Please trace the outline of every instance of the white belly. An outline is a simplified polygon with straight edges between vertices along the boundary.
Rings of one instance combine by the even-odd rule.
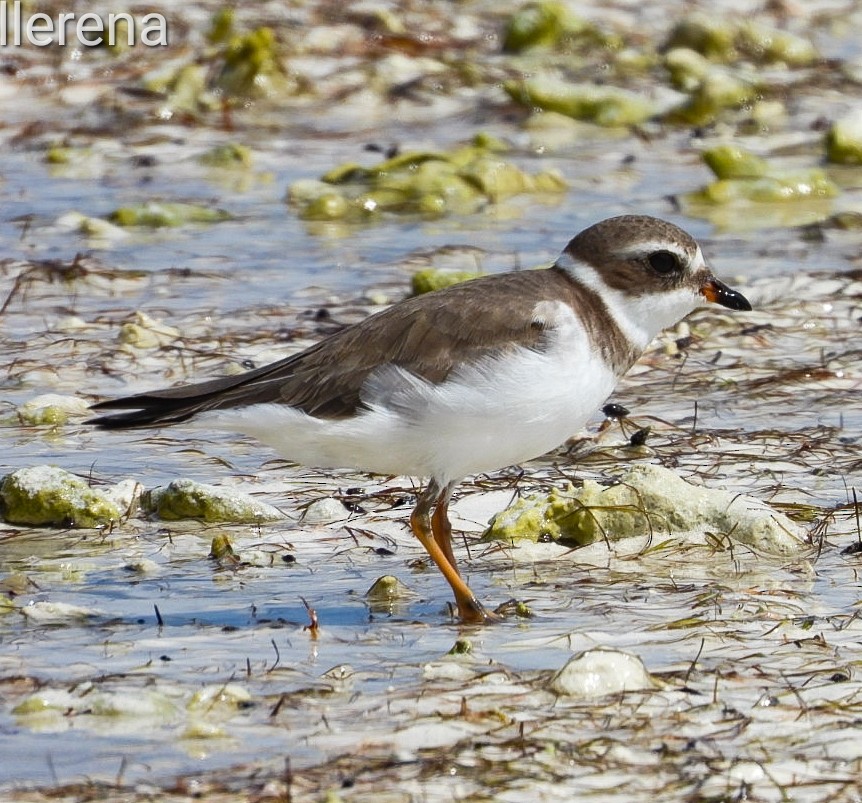
[[[443,483],[532,459],[560,445],[582,427],[612,391],[617,379],[600,357],[591,350],[579,323],[559,332],[552,347],[540,352],[520,349],[453,373],[444,383],[434,385],[391,365],[377,370],[363,391],[363,398],[369,408],[348,419],[330,420],[315,418],[293,408],[270,404],[204,413],[198,419],[202,425],[246,433],[275,448],[283,457],[308,466],[356,468],[367,472],[432,477]]]

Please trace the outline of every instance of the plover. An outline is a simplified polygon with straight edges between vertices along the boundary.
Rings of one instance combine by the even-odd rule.
[[[676,225],[648,216],[625,215],[600,222],[575,235],[552,267],[487,276],[403,301],[278,362],[237,375],[105,401],[93,405],[94,410],[127,410],[90,419],[103,429],[161,426],[194,418],[203,426],[252,435],[292,461],[314,467],[342,467],[383,474],[408,475],[428,479],[410,516],[410,528],[452,588],[461,621],[475,624],[492,618],[460,575],[452,549],[448,507],[453,489],[465,477],[533,459],[562,444],[588,421],[651,341],[663,329],[679,321],[705,299],[734,310],[751,310],[748,300],[713,276],[696,241]]]

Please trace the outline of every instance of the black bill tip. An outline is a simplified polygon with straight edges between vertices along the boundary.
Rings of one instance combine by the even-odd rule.
[[[728,286],[714,277],[710,277],[710,279],[702,286],[700,291],[703,296],[711,302],[717,303],[729,309],[740,311],[748,311],[752,310],[751,304],[742,294]]]

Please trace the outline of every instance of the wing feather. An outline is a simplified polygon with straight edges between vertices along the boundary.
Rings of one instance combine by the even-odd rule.
[[[125,428],[183,421],[202,411],[274,402],[291,406],[318,417],[337,418],[351,415],[362,403],[363,386],[373,370],[390,364],[434,384],[444,381],[457,365],[474,362],[512,348],[542,348],[545,324],[533,314],[539,302],[565,299],[577,289],[562,271],[549,269],[488,276],[404,301],[335,334],[301,352],[274,363],[237,375],[104,401],[92,406],[96,410],[127,410],[131,412],[96,417],[89,422],[104,428]]]

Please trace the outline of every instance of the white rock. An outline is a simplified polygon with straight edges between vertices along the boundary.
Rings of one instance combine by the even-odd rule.
[[[550,686],[552,690],[561,695],[585,698],[599,697],[621,692],[652,688],[655,684],[642,662],[637,656],[621,651],[597,648],[582,653],[574,657],[551,679]]]
[[[328,497],[315,501],[306,508],[302,516],[302,522],[309,524],[325,524],[347,519],[350,515],[350,511],[338,500],[332,497]]]
[[[29,423],[42,423],[46,417],[61,418],[68,415],[78,415],[87,414],[89,409],[89,403],[80,397],[48,393],[37,396],[29,400],[18,407],[17,411],[22,420]]]
[[[423,679],[430,681],[467,681],[472,679],[476,676],[476,672],[469,666],[454,659],[450,659],[428,663],[423,668]]]
[[[139,499],[143,490],[143,486],[135,480],[131,479],[126,479],[114,485],[106,487],[102,489],[105,495],[123,511],[129,511]]]
[[[31,621],[41,624],[56,624],[84,620],[98,615],[98,611],[67,603],[59,602],[39,601],[20,608],[20,612]]]

